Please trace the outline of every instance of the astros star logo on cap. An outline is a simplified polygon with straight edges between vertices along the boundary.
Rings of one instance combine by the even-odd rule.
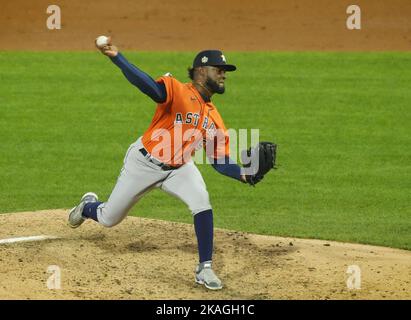
[[[202,63],[207,63],[208,62],[208,58],[209,57],[205,56],[203,58],[202,56],[202,60],[201,58]]]

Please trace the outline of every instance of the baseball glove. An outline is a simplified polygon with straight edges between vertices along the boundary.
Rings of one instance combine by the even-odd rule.
[[[277,144],[270,142],[260,142],[256,147],[252,148],[250,147],[249,149],[242,152],[242,160],[244,168],[247,168],[246,175],[246,183],[247,183],[253,186],[262,180],[267,173],[272,169],[275,168],[276,162]]]

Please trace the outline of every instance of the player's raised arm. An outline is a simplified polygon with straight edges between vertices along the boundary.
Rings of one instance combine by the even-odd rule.
[[[148,96],[153,100],[158,103],[162,103],[166,101],[167,94],[164,83],[158,83],[152,78],[147,74],[135,66],[129,63],[125,57],[118,51],[118,48],[111,43],[111,37],[108,37],[105,42],[99,43],[98,41],[100,37],[97,38],[95,43],[97,48],[105,55],[109,57],[113,63],[117,65],[122,71],[126,78],[141,91]]]

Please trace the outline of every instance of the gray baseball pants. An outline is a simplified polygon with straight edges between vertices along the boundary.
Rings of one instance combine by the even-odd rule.
[[[175,170],[164,171],[158,166],[150,161],[139,151],[143,146],[140,137],[135,143],[131,144],[124,158],[124,164],[122,168],[116,184],[107,202],[100,204],[97,209],[97,217],[100,224],[107,227],[112,227],[119,223],[125,218],[132,207],[141,199],[143,195],[155,188],[159,188],[164,191],[182,200],[188,207],[193,215],[203,211],[211,209],[208,192],[204,181],[198,169],[192,160]]]

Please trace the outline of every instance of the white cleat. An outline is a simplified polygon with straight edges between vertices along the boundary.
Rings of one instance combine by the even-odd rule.
[[[221,281],[216,275],[212,269],[211,267],[211,263],[212,262],[209,261],[201,263],[196,267],[195,275],[195,279],[196,283],[205,285],[205,287],[211,290],[219,290],[223,288],[222,282]]]
[[[85,220],[85,219],[82,215],[83,209],[86,203],[96,202],[98,201],[98,197],[95,193],[91,192],[87,192],[89,193],[84,194],[81,199],[79,204],[75,207],[70,210],[68,219],[68,223],[71,228],[76,228],[80,226]]]

